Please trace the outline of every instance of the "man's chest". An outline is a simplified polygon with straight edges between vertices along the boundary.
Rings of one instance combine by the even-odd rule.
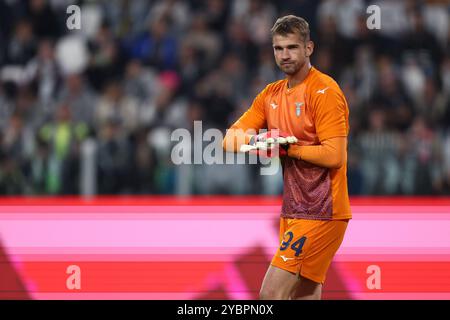
[[[268,129],[278,129],[281,131],[294,135],[300,140],[311,142],[315,142],[317,138],[313,119],[312,108],[308,101],[304,88],[297,88],[294,92],[290,92],[286,89],[271,95],[266,98],[264,108],[267,121]]]

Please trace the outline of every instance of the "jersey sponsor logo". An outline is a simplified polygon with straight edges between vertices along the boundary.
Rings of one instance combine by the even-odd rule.
[[[318,90],[316,93],[326,94],[325,93],[325,92],[328,88],[329,90],[329,87],[326,87],[326,88]]]
[[[277,104],[273,103],[272,103],[269,105],[273,108],[271,109],[275,109],[279,106]]]

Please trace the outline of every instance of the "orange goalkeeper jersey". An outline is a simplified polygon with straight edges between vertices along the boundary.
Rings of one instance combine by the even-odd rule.
[[[330,77],[312,67],[304,81],[292,88],[288,88],[286,79],[269,84],[255,99],[250,107],[233,125],[230,129],[256,130],[265,129],[277,129],[297,137],[301,146],[320,145],[322,141],[332,138],[348,136],[349,130],[349,124],[348,120],[349,112],[346,100],[337,83]],[[347,186],[346,159],[343,166],[337,169],[332,169],[321,167],[305,161],[283,156],[282,161],[284,185],[282,211],[281,216],[287,218],[326,220],[349,219],[351,215]]]

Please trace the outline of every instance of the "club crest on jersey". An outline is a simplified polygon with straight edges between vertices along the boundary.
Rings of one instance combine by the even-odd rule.
[[[301,114],[301,106],[305,103],[301,102],[295,102],[296,108],[296,115],[298,118]]]

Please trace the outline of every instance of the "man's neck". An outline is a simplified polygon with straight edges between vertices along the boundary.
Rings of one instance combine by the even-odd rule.
[[[304,65],[296,74],[287,76],[288,82],[288,88],[292,88],[301,83],[307,77],[309,72],[310,72],[311,68],[312,67],[310,62],[309,61],[304,64]]]

